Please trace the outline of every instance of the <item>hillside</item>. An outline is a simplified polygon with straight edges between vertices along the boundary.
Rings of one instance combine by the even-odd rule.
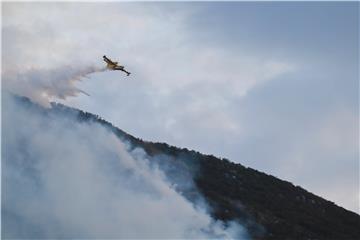
[[[215,218],[225,222],[236,221],[246,227],[252,239],[360,239],[360,216],[311,193],[300,187],[272,176],[230,161],[226,159],[221,159],[211,155],[207,155],[191,150],[178,148],[164,143],[153,143],[132,136],[96,115],[62,105],[53,103],[51,109],[45,109],[32,103],[27,98],[20,98],[21,104],[34,106],[43,113],[64,116],[71,112],[79,122],[90,122],[102,125],[113,133],[119,138],[129,143],[132,148],[143,148],[150,160],[159,161],[162,169],[172,182],[177,183],[176,190],[189,200],[194,201],[204,198],[210,208],[211,215]],[[193,185],[180,184],[188,181],[194,183]],[[241,162],[241,155],[234,161]]]

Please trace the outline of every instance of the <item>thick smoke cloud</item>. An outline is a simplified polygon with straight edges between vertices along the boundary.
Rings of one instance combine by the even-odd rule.
[[[163,158],[154,161],[149,159],[142,149],[130,150],[127,143],[120,141],[115,135],[97,123],[79,123],[74,112],[61,113],[54,111],[46,111],[42,108],[11,97],[6,94],[3,96],[2,175],[2,238],[240,238],[244,236],[244,229],[236,223],[223,223],[212,219],[205,210],[206,206],[191,203],[175,190],[175,182],[179,186],[187,185],[182,178],[174,179],[171,184],[168,178],[157,163],[164,162]]]
[[[19,71],[3,72],[3,87],[7,90],[16,94],[28,97],[44,106],[49,106],[50,101],[54,99],[65,99],[68,97],[73,97],[81,93],[88,95],[86,92],[76,87],[76,83],[93,73],[106,71],[106,67],[94,67],[96,66],[81,67],[61,66],[63,67],[52,69],[48,69],[30,68],[24,71]]]

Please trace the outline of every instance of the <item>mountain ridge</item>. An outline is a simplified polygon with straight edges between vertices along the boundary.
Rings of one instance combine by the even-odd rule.
[[[195,176],[193,180],[195,187],[210,206],[210,213],[214,218],[225,222],[236,221],[245,226],[253,239],[360,239],[360,216],[310,192],[287,181],[282,180],[273,176],[228,160],[224,158],[218,158],[212,155],[207,155],[185,148],[179,148],[163,143],[154,143],[137,138],[114,126],[109,122],[96,115],[57,103],[51,103],[51,108],[46,109],[33,103],[25,97],[19,97],[22,104],[34,106],[41,112],[59,114],[71,112],[79,122],[92,122],[100,124],[112,132],[119,138],[128,142],[132,148],[142,148],[150,157],[159,156],[165,156],[163,163],[176,166],[178,168],[167,170],[166,174],[178,177],[176,172],[181,171]],[[179,187],[178,191],[181,191],[184,197],[191,201],[198,198],[193,188],[183,188]]]

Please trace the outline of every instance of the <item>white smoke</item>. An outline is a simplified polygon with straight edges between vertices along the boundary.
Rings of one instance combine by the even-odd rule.
[[[140,149],[131,150],[113,134],[97,123],[79,123],[73,113],[61,114],[54,112],[46,115],[41,108],[16,101],[6,95],[3,100],[2,173],[2,238],[103,238],[239,238],[245,235],[243,228],[235,223],[226,224],[213,220],[203,208],[192,204],[174,190],[173,186],[166,180],[164,174],[154,162],[150,165],[146,154]]]
[[[86,239],[131,238],[141,239],[157,238],[241,238],[246,236],[244,228],[234,222],[226,223],[212,219],[208,212],[206,202],[191,203],[177,191],[185,189],[191,185],[191,174],[183,178],[169,174],[158,165],[167,160],[149,158],[142,149],[129,150],[128,144],[121,141],[113,134],[98,124],[79,123],[69,112],[66,116],[49,111],[44,114],[44,109],[16,101],[4,94],[2,116],[2,238],[28,239],[33,238],[41,239],[76,238]],[[51,107],[50,102],[87,93],[77,87],[78,82],[94,73],[106,71],[106,69],[87,64],[77,65],[79,59],[88,63],[94,56],[89,57],[86,51],[79,51],[80,56],[74,56],[75,49],[81,48],[78,41],[73,45],[63,41],[62,35],[47,39],[34,32],[15,27],[10,24],[5,30],[5,63],[2,74],[2,86],[4,90],[21,96],[25,96],[45,107]],[[48,57],[48,51],[42,46],[52,44],[54,52],[63,53]],[[68,32],[71,28],[66,27],[67,31],[56,31],[56,33]],[[71,52],[68,56],[63,52]],[[4,12],[11,15],[9,10]],[[114,47],[109,48],[112,52]]]
[[[103,68],[93,66],[81,67],[65,66],[53,69],[49,69],[29,68],[24,70],[8,71],[3,72],[2,77],[3,87],[4,89],[13,93],[31,98],[34,101],[44,106],[49,106],[50,101],[57,99],[65,99],[68,97],[74,97],[81,93],[88,95],[86,92],[76,87],[76,83],[89,75],[93,73],[106,71],[106,67],[101,67]]]

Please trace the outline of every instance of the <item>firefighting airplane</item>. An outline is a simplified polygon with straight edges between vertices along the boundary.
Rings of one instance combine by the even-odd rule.
[[[118,62],[114,62],[108,58],[107,58],[104,54],[103,59],[107,64],[107,68],[111,70],[119,70],[125,72],[128,77],[131,73],[125,70],[124,67],[125,66],[118,65]]]

